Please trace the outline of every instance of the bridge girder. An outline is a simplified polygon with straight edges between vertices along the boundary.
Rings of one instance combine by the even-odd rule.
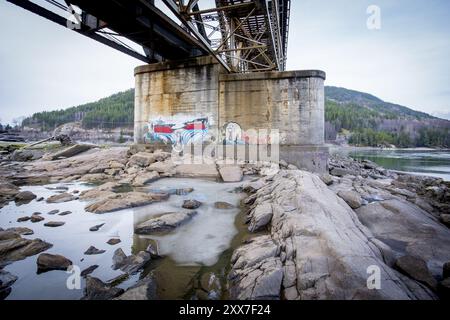
[[[289,26],[290,0],[215,0],[215,8],[200,9],[200,0],[162,0],[179,21],[181,26],[155,6],[154,0],[65,0],[65,5],[55,0],[43,0],[62,10],[71,11],[74,5],[81,9],[81,14],[73,31],[91,38],[145,62],[150,63],[166,60],[174,60],[211,54],[229,72],[251,72],[277,70],[285,70]],[[65,27],[69,27],[67,18],[29,0],[6,0]],[[120,39],[126,38],[144,49],[142,54]]]
[[[207,51],[211,54],[230,72],[250,72],[275,70],[284,71],[286,66],[287,44],[289,26],[290,0],[216,0],[216,7],[200,10],[198,6],[200,0],[162,0],[167,6],[185,26],[191,34],[199,40]]]

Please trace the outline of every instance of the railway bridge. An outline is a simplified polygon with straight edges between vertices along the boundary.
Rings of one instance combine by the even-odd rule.
[[[135,142],[140,143],[172,145],[217,142],[242,148],[248,145],[276,144],[279,149],[281,158],[302,168],[317,171],[325,171],[327,164],[327,150],[324,146],[324,88],[325,72],[317,70],[286,71],[291,0],[62,0],[7,0],[12,3],[53,22],[142,61],[146,64],[135,68]],[[247,134],[251,131],[257,133],[257,139],[252,141]],[[272,133],[278,134],[276,139],[270,139]]]

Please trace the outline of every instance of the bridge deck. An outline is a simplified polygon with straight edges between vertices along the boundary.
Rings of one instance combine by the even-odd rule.
[[[162,0],[169,10],[177,17],[178,21],[174,21],[159,8],[155,6],[154,0],[116,0],[112,1],[102,0],[67,0],[63,3],[53,0],[44,0],[60,9],[73,13],[73,4],[82,10],[81,16],[73,15],[79,20],[73,30],[103,43],[148,63],[166,60],[174,60],[211,54],[230,72],[249,72],[285,69],[289,26],[290,0],[215,0],[215,8],[202,8],[203,2],[198,0]],[[33,2],[25,0],[8,0],[8,1],[61,25],[69,27],[68,19]],[[124,41],[126,39],[138,45],[144,53],[139,52]]]

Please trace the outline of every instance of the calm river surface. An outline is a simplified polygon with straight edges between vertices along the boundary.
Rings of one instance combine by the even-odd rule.
[[[429,150],[413,149],[409,150],[405,149],[391,150],[382,150],[358,148],[332,148],[330,152],[335,153],[346,154],[356,159],[365,159],[370,160],[388,169],[407,172],[414,174],[440,177],[447,181],[450,181],[450,150]]]

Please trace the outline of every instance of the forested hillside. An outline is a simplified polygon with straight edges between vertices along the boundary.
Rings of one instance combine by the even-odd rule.
[[[326,140],[331,141],[344,136],[346,141],[353,145],[378,146],[395,145],[399,147],[450,147],[450,121],[437,118],[396,104],[388,103],[370,94],[336,87],[325,87],[326,105],[325,117],[326,121]],[[88,129],[102,129],[129,128],[133,127],[134,107],[134,89],[130,89],[99,100],[99,101],[65,109],[54,111],[37,113],[23,121],[23,126],[36,128],[45,131],[49,131],[64,123],[77,121],[81,121],[83,128]]]
[[[22,122],[23,126],[38,128],[44,131],[52,130],[62,124],[70,122],[81,121],[83,128],[89,129],[93,128],[110,129],[121,127],[132,127],[134,116],[134,88],[121,92],[115,94],[97,101],[65,109],[53,111],[47,111],[36,113]]]
[[[325,117],[326,121],[326,140],[333,141],[340,135],[347,135],[349,144],[365,146],[381,146],[394,145],[400,147],[450,147],[450,121],[437,118],[422,112],[416,111],[400,105],[385,102],[380,99],[369,94],[336,87],[325,87],[326,105]]]

